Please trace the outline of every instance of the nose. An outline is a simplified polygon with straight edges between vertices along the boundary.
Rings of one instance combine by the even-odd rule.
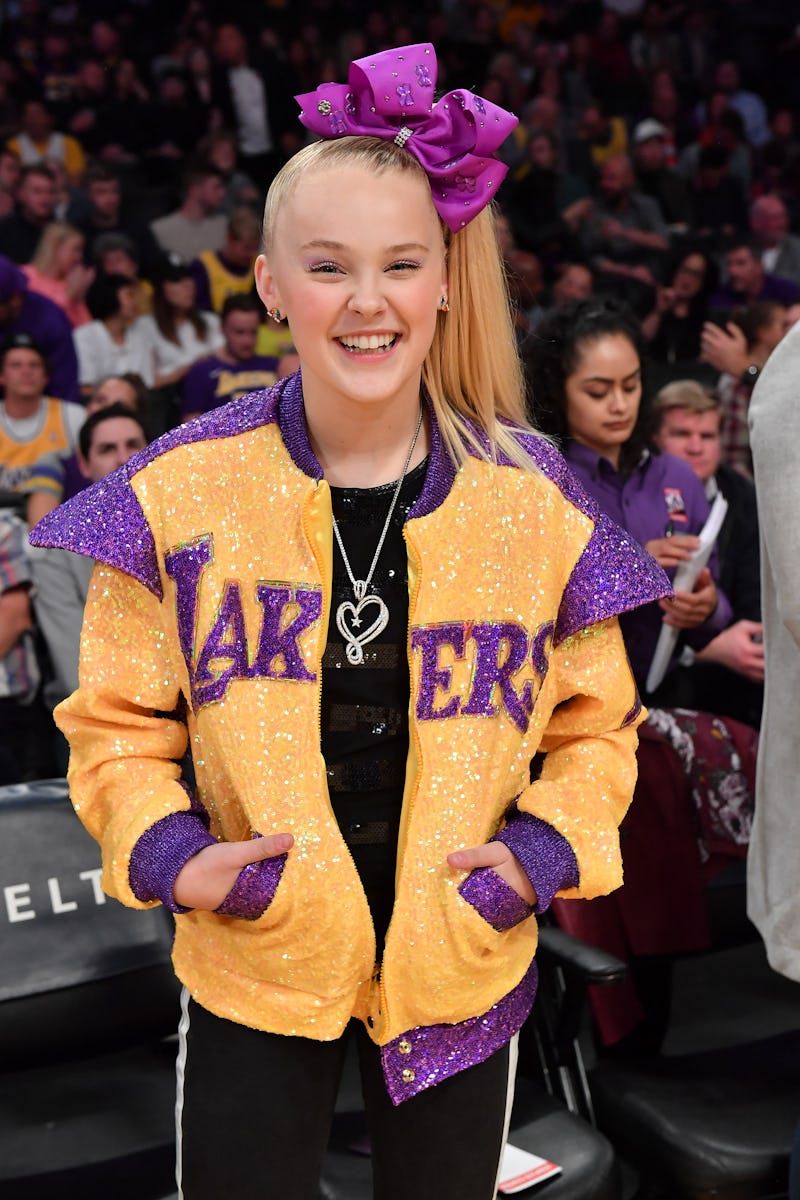
[[[383,291],[381,274],[365,273],[354,278],[353,286],[348,306],[352,311],[364,316],[373,317],[384,310],[387,305]]]
[[[627,398],[621,387],[614,387],[610,393],[610,405],[612,413],[622,414],[626,412],[628,407]]]
[[[701,453],[703,448],[703,444],[699,435],[691,435],[688,440],[687,445],[687,452],[691,455],[695,456]]]

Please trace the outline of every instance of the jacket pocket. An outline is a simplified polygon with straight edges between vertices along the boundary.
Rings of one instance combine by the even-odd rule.
[[[534,911],[533,907],[526,901],[491,867],[481,867],[472,871],[458,888],[459,895],[494,929],[499,932],[509,930],[529,917]]]
[[[272,903],[283,873],[287,857],[286,853],[274,857],[248,864],[241,870],[233,886],[223,902],[215,911],[219,915],[254,921],[262,917]]]

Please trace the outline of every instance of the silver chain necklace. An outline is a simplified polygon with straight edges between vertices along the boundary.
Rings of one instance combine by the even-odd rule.
[[[408,468],[415,449],[423,418],[421,409],[418,421],[401,474],[397,482],[386,519],[366,579],[360,580],[355,578],[345,550],[337,522],[333,516],[333,529],[352,588],[356,602],[344,601],[336,609],[336,625],[345,642],[347,660],[352,665],[361,665],[364,660],[363,647],[377,637],[387,625],[389,617],[388,609],[383,599],[377,594],[367,594],[382,549]],[[371,623],[361,630],[365,612],[372,606],[376,612]]]

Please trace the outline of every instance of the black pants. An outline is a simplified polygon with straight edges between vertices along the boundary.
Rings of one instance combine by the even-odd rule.
[[[264,1033],[213,1016],[184,995],[178,1067],[178,1180],[182,1200],[318,1200],[320,1173],[349,1037],[356,1039],[372,1153],[375,1200],[493,1200],[513,1087],[516,1043],[506,1046],[487,1060],[394,1107],[385,1089],[378,1048],[371,1042],[360,1022],[352,1021],[343,1037],[330,1043]]]

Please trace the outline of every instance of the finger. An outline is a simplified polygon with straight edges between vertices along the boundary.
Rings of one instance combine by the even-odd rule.
[[[294,840],[292,834],[277,834],[264,837],[258,836],[249,841],[241,841],[224,844],[225,852],[225,865],[231,867],[243,867],[251,863],[275,857],[288,851],[293,844]]]
[[[472,870],[479,867],[495,867],[506,861],[509,855],[507,847],[501,842],[491,842],[482,845],[467,849],[451,852],[447,857],[448,864],[457,869]]]

